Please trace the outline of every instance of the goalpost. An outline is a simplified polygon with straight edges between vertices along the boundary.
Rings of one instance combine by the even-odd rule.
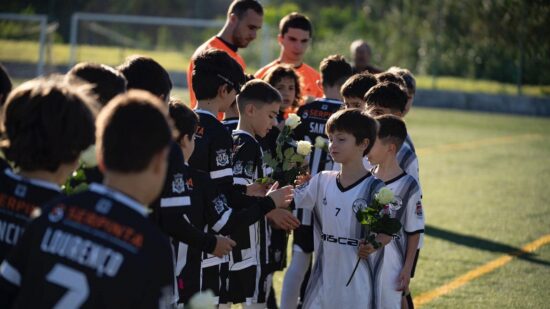
[[[120,48],[134,48],[137,46],[145,44],[142,37],[136,38],[133,34],[147,27],[176,27],[185,33],[192,33],[184,31],[191,29],[199,29],[208,31],[214,33],[224,25],[225,20],[192,19],[190,18],[175,18],[151,16],[127,15],[105,14],[77,12],[71,18],[70,38],[69,67],[78,62],[77,55],[77,51],[79,44],[79,32],[85,31],[89,34],[93,32],[94,37],[103,37],[116,46]],[[271,60],[275,40],[271,39],[273,35],[268,26],[264,23],[259,42],[253,44],[246,50],[247,56],[252,54],[254,63],[258,67],[267,63]],[[133,33],[126,31],[118,31],[121,25],[129,25],[137,30]],[[202,42],[188,40],[184,38],[185,43],[198,47]],[[176,38],[169,38],[175,40],[179,40]]]
[[[27,22],[34,22],[39,23],[39,46],[38,59],[36,71],[37,76],[43,75],[45,71],[46,45],[47,44],[46,40],[48,32],[47,15],[29,15],[10,13],[0,13],[0,20],[14,21]]]

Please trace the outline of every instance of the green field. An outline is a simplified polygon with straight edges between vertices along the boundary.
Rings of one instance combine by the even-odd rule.
[[[417,269],[417,273],[411,285],[414,296],[430,291],[475,268],[518,249],[540,237],[550,233],[550,196],[546,194],[550,180],[550,119],[522,117],[421,108],[415,108],[406,119],[420,158],[420,175],[423,188],[425,212],[427,223],[427,234]],[[463,286],[422,306],[426,308],[547,308],[550,301],[550,295],[545,291],[550,282],[550,245],[539,248],[533,254],[514,259],[506,265],[467,283]],[[280,294],[281,274],[275,277],[275,285]]]
[[[189,59],[194,49],[189,47],[182,51],[150,50],[145,50],[100,46],[79,45],[77,49],[77,61],[87,61],[101,63],[113,66],[120,64],[127,56],[135,54],[147,55],[155,59],[168,70],[182,72],[187,69]],[[434,84],[432,77],[419,75],[416,80],[419,89],[431,89],[450,90],[466,92],[479,92],[495,94],[517,94],[516,85],[492,81],[442,76],[437,78]],[[0,62],[14,61],[15,62],[34,63],[38,61],[38,43],[33,41],[17,41],[0,39]],[[53,44],[50,54],[51,64],[56,65],[67,65],[69,61],[69,44]],[[523,91],[524,95],[539,96],[550,96],[550,85],[541,86],[523,85]],[[258,68],[250,66],[247,71],[253,74]],[[316,68],[318,64],[311,64]]]

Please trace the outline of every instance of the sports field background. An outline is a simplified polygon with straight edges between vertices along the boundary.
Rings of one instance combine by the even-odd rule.
[[[418,153],[420,164],[420,175],[424,196],[424,210],[427,225],[425,243],[421,253],[416,275],[411,284],[414,297],[431,291],[493,260],[518,250],[526,244],[550,233],[550,119],[413,107],[406,121]],[[424,304],[422,308],[548,308],[550,295],[547,291],[550,284],[550,244],[537,249],[533,254],[521,256],[500,267]],[[279,295],[283,276],[279,273],[275,278],[274,283]]]

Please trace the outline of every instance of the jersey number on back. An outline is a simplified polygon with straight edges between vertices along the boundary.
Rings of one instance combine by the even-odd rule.
[[[46,277],[46,281],[56,284],[65,288],[68,290],[53,308],[79,308],[86,300],[89,294],[89,286],[85,275],[81,272],[74,269],[58,263],[54,265],[53,269],[48,274]]]

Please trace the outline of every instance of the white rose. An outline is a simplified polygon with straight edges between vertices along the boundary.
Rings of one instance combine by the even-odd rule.
[[[381,204],[385,205],[393,201],[394,199],[394,195],[392,191],[386,187],[383,187],[376,195],[376,200]]]
[[[93,167],[97,166],[96,151],[95,145],[93,144],[81,153],[80,161],[87,167]]]
[[[326,139],[320,136],[318,136],[315,140],[315,147],[319,149],[324,149],[326,145]]]
[[[189,305],[190,308],[195,309],[212,309],[216,308],[216,301],[213,293],[209,290],[208,290],[204,292],[199,292],[194,295],[190,300]]]
[[[310,154],[312,150],[312,145],[310,142],[306,141],[298,141],[297,144],[297,148],[296,152],[301,155],[306,156]]]
[[[288,115],[288,117],[285,122],[285,126],[289,126],[291,129],[295,129],[300,123],[301,122],[301,118],[297,115],[293,113],[292,113]]]

